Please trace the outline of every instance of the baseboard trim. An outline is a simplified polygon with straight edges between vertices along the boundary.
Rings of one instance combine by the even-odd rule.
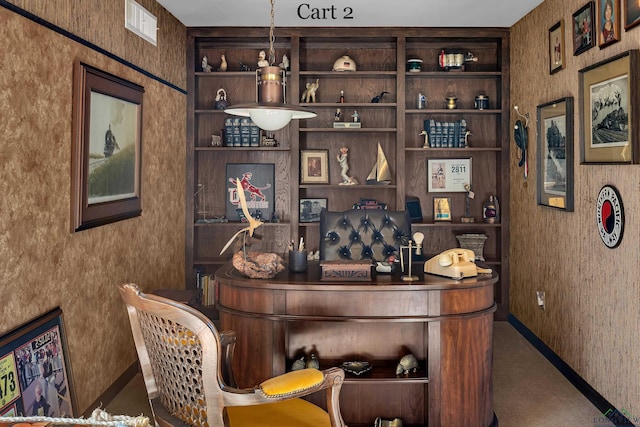
[[[115,380],[101,396],[89,406],[83,414],[85,418],[89,418],[95,408],[102,408],[116,397],[124,388],[140,371],[138,362],[137,360],[129,367]]]
[[[541,340],[518,319],[509,312],[508,318],[508,322],[528,341],[554,366],[600,411],[603,415],[617,426],[626,427],[637,427],[632,421],[627,418],[630,415],[616,408],[601,395]]]

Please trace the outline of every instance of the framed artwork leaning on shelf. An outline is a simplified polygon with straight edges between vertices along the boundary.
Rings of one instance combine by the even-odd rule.
[[[573,211],[573,165],[574,161],[573,154],[573,97],[567,97],[537,106],[538,139],[537,156],[537,181],[538,205],[553,207],[567,211]]]
[[[465,186],[470,186],[472,183],[471,158],[465,158],[461,159],[427,159],[427,170],[428,192],[467,192]]]
[[[226,184],[227,188],[226,211],[226,216],[229,221],[245,221],[241,206],[237,188],[238,179],[245,193],[245,198],[249,212],[254,218],[269,221],[272,217],[275,210],[275,164],[230,163],[226,165]]]
[[[452,201],[451,197],[433,197],[433,221],[452,221],[452,216],[451,212],[452,208]]]
[[[299,202],[299,222],[320,222],[320,214],[323,210],[327,209],[327,198],[301,198]]]
[[[329,184],[329,175],[328,150],[324,149],[317,149],[315,150],[301,150],[300,162],[301,170],[301,184]]]
[[[638,96],[638,50],[630,50],[585,68],[579,71],[580,117],[581,164],[621,163],[638,164],[640,155],[638,148],[639,133],[636,118],[632,112],[637,112],[639,107]]]

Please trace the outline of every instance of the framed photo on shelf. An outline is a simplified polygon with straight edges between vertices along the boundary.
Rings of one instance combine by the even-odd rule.
[[[471,179],[472,175],[471,158],[463,159],[427,159],[427,170],[428,192],[467,192],[466,188],[472,184]]]
[[[565,50],[564,29],[564,20],[561,20],[554,25],[549,30],[549,54],[550,74],[557,72],[564,68],[566,54]]]
[[[320,222],[320,214],[323,210],[327,209],[327,198],[301,198],[299,202],[299,221],[307,223],[310,222]]]
[[[553,207],[567,211],[574,211],[573,194],[573,97],[567,97],[537,106],[538,139],[537,156],[537,183],[538,205]]]
[[[316,149],[314,150],[301,150],[300,164],[301,166],[301,184],[329,184],[329,175],[328,150],[322,149]]]
[[[635,0],[624,0],[625,16],[625,24],[624,26],[626,32],[640,23],[640,4]]]
[[[230,163],[226,165],[226,184],[227,188],[226,211],[226,216],[229,221],[245,221],[240,202],[237,189],[237,181],[239,180],[244,191],[248,209],[250,213],[254,218],[269,221],[272,217],[275,210],[275,164],[256,164]]]
[[[620,40],[620,29],[621,13],[620,0],[596,0],[598,12],[598,47],[603,48]]]
[[[71,194],[73,231],[78,231],[130,218],[141,215],[141,158],[143,87],[77,61],[74,65],[74,94],[72,108],[72,185]]]
[[[637,164],[639,159],[638,144],[639,134],[633,111],[638,111],[638,58],[638,50],[630,50],[623,53],[585,68],[579,71],[580,92],[580,119],[581,163],[620,163]]]
[[[4,416],[42,416],[59,418],[75,416],[77,411],[61,308],[59,307],[19,327],[0,338],[0,377],[2,381],[0,399],[0,413]]]
[[[433,221],[451,221],[452,217],[451,210],[452,210],[451,197],[433,197]]]
[[[590,49],[595,46],[595,36],[594,32],[595,16],[594,1],[590,1],[573,14],[573,28],[572,26],[573,41],[574,57]]]

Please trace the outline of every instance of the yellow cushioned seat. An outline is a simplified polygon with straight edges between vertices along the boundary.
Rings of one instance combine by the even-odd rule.
[[[231,427],[330,427],[330,420],[327,412],[315,405],[302,399],[292,399],[274,403],[255,406],[236,406],[226,408],[229,418],[229,423]]]
[[[277,397],[286,396],[290,394],[309,389],[323,382],[324,377],[323,373],[316,369],[310,368],[294,371],[271,378],[261,383],[259,387],[266,397]]]

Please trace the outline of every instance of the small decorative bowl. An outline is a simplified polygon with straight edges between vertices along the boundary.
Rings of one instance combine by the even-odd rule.
[[[420,59],[409,59],[407,62],[407,71],[412,72],[420,72],[423,61]]]
[[[348,362],[343,362],[340,367],[347,373],[359,376],[371,370],[373,366],[369,362],[363,361],[352,361]]]

